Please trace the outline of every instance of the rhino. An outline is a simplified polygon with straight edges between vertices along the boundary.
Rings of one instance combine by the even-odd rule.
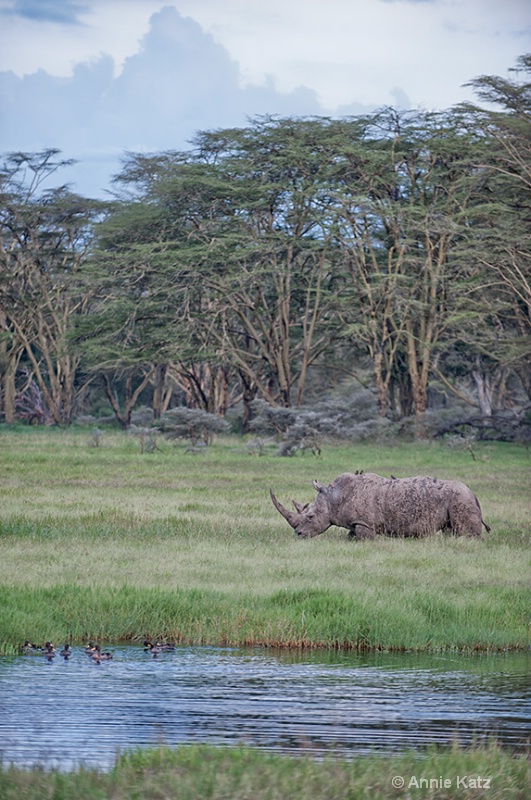
[[[349,538],[364,539],[374,539],[377,534],[398,537],[425,537],[441,531],[483,539],[483,526],[488,533],[490,529],[483,520],[479,502],[469,487],[457,480],[440,480],[431,477],[385,478],[375,473],[342,473],[328,485],[313,481],[317,496],[313,502],[302,505],[294,501],[295,512],[288,510],[278,500],[271,489],[270,494],[273,504],[301,538],[312,538],[324,532],[332,525],[349,529]]]

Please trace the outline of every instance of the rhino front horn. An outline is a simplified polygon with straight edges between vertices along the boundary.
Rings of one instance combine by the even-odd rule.
[[[294,529],[297,523],[297,519],[298,515],[286,509],[277,499],[270,488],[270,495],[273,503],[276,508],[279,512],[287,521]]]

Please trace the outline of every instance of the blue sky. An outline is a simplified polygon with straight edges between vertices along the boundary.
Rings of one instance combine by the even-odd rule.
[[[446,108],[475,96],[462,85],[482,73],[508,77],[518,55],[531,51],[531,3],[524,0],[292,0],[117,0],[0,0],[0,152],[60,147],[65,157],[80,160],[60,176],[84,195],[103,196],[126,151],[151,152],[166,149],[185,149],[197,130],[243,125],[256,114],[307,115],[356,115],[388,104],[404,108]]]

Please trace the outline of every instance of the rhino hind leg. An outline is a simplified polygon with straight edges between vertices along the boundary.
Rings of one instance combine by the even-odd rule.
[[[454,515],[450,515],[450,523],[448,528],[454,536],[465,536],[471,538],[476,538],[483,539],[483,522],[481,514],[474,509],[466,513],[462,513]]]

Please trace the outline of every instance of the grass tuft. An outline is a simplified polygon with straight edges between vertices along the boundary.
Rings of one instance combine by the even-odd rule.
[[[492,743],[467,749],[456,746],[442,750],[430,747],[422,756],[413,752],[384,758],[376,755],[353,758],[349,760],[328,758],[320,761],[313,759],[310,752],[297,758],[273,754],[246,747],[232,749],[199,745],[171,749],[166,747],[128,752],[120,756],[109,773],[82,768],[70,773],[47,772],[37,768],[29,770],[11,767],[0,768],[0,796],[5,800],[54,800],[73,796],[81,800],[95,800],[107,798],[128,798],[132,800],[157,800],[161,798],[215,800],[271,800],[278,798],[305,800],[309,797],[349,798],[353,800],[371,800],[381,798],[468,798],[487,797],[491,800],[527,800],[531,775],[529,760],[525,754],[513,755]]]

